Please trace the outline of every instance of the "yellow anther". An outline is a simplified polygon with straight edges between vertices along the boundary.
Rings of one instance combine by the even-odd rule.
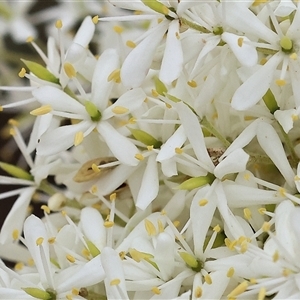
[[[176,147],[175,149],[175,153],[178,154],[182,154],[183,152],[184,151],[180,148]]]
[[[42,205],[41,208],[45,213],[50,214],[50,208],[46,205]]]
[[[20,262],[19,262],[15,264],[14,269],[17,271],[21,271],[24,267],[24,263]]]
[[[180,35],[179,32],[176,32],[175,35],[177,39],[180,39]]]
[[[112,112],[116,114],[124,114],[128,112],[129,110],[128,108],[121,106],[116,106],[112,108]]]
[[[282,273],[283,276],[286,277],[293,273],[293,271],[289,269],[285,268]]]
[[[286,190],[284,188],[280,187],[279,190],[278,190],[281,196],[284,197],[286,196]]]
[[[61,29],[63,25],[62,20],[58,20],[55,22],[55,26],[57,29]]]
[[[204,279],[206,283],[210,285],[211,283],[212,285],[212,280],[210,275],[208,274],[204,276]]]
[[[218,225],[217,225],[213,227],[213,231],[217,232],[218,234],[221,230],[221,227]]]
[[[251,210],[249,208],[245,208],[243,212],[244,212],[244,217],[246,220],[250,220],[252,216]]]
[[[74,288],[72,288],[72,294],[75,295],[79,295],[79,291],[80,292],[78,289]]]
[[[100,173],[101,171],[99,167],[94,163],[91,165],[91,167],[95,174],[96,173]]]
[[[126,256],[126,252],[125,251],[121,251],[120,253],[119,251],[119,257],[122,259],[120,260],[124,260],[125,256]]]
[[[31,43],[34,39],[32,36],[28,36],[26,40],[27,43]]]
[[[77,132],[75,135],[74,142],[74,146],[77,146],[82,143],[82,142],[84,138],[84,133],[81,131]]]
[[[67,215],[66,211],[62,210],[61,213],[63,216],[67,216]]]
[[[116,193],[112,193],[112,195],[111,193],[109,197],[110,201],[115,201],[117,196],[117,194]]]
[[[74,263],[75,261],[75,259],[72,255],[68,254],[67,253],[66,258],[69,262]]]
[[[38,246],[39,246],[43,243],[44,239],[43,237],[39,237],[38,239],[37,237],[36,244]]]
[[[104,227],[109,228],[113,227],[114,226],[114,222],[112,221],[105,221],[104,223]]]
[[[19,237],[19,230],[16,229],[12,231],[12,236],[13,240],[17,240]]]
[[[243,177],[244,177],[244,179],[248,181],[250,178],[250,174],[249,173],[245,173]]]
[[[252,278],[249,280],[251,284],[257,284],[257,279],[256,278]]]
[[[198,285],[195,289],[194,294],[195,298],[200,298],[202,295],[202,288],[199,286]]]
[[[26,69],[25,68],[21,68],[20,72],[18,74],[19,77],[22,78],[24,77],[26,73]]]
[[[230,246],[232,242],[230,239],[226,238],[225,237],[224,242],[226,247],[230,249]]]
[[[17,127],[19,124],[20,123],[16,120],[11,118],[11,119],[8,120],[8,123],[9,125]]]
[[[114,81],[118,83],[119,81],[120,83],[120,69],[115,69],[115,70],[111,72],[107,79],[108,82],[113,80]]]
[[[279,254],[278,250],[276,250],[273,255],[273,257],[272,255],[273,262],[277,262],[279,259]]]
[[[262,58],[259,63],[260,65],[264,65],[268,60],[266,58]]]
[[[241,294],[245,291],[246,291],[246,290],[248,286],[248,282],[246,281],[244,281],[238,285],[228,296],[228,298],[233,297],[235,297]]]
[[[34,260],[31,258],[30,259],[29,258],[27,262],[28,266],[34,266],[35,264]]]
[[[173,220],[173,224],[177,229],[179,227],[180,223],[180,221],[179,220],[175,220],[174,222]]]
[[[159,94],[154,88],[153,90],[152,88],[151,93],[153,97],[158,97],[159,95]]]
[[[230,267],[226,275],[227,275],[227,277],[231,278],[234,274],[235,271],[233,267]]]
[[[16,132],[14,128],[12,128],[9,130],[9,134],[12,136],[15,136],[16,134]]]
[[[117,278],[112,280],[111,279],[110,284],[111,286],[118,285],[119,285],[121,281],[119,281],[121,280]]]
[[[0,112],[4,111],[3,110],[3,108],[0,104]]]
[[[248,249],[248,242],[247,241],[243,241],[241,244],[240,251],[241,253],[245,253]]]
[[[136,155],[135,153],[135,158],[141,161],[144,160],[144,156],[142,154],[138,153]]]
[[[154,148],[154,146],[152,145],[148,146],[147,145],[147,150],[150,151],[152,151]]]
[[[93,194],[97,193],[98,189],[99,188],[95,185],[94,184],[91,188],[91,193]]]
[[[124,31],[123,27],[117,25],[113,27],[113,29],[116,33],[120,34]]]
[[[56,237],[52,237],[48,239],[48,243],[50,244],[54,244],[56,240]]]
[[[145,219],[144,222],[145,228],[149,236],[152,236],[156,235],[156,229],[153,223],[147,219]]]
[[[264,222],[262,226],[262,228],[263,232],[267,232],[271,230],[270,229],[271,226],[269,222]]]
[[[126,42],[126,46],[128,46],[130,48],[135,48],[136,47],[136,43],[132,42],[134,41],[129,40]]]
[[[258,212],[262,215],[264,215],[266,212],[266,208],[262,208],[264,207],[260,208],[259,207]]]
[[[66,298],[68,300],[73,300],[73,299],[72,295],[68,294],[67,293]]]
[[[199,200],[198,204],[200,205],[198,206],[203,206],[207,205],[208,201],[207,199],[201,199],[202,200]]]
[[[158,295],[162,292],[161,291],[158,287],[154,287],[151,289],[154,294]]]
[[[63,67],[66,74],[69,78],[75,77],[76,75],[76,71],[74,67],[71,63],[66,62]]]
[[[233,242],[232,240],[228,248],[231,250],[234,250],[236,245],[237,245],[237,240],[234,240]]]
[[[172,105],[168,104],[170,103],[165,103],[165,105],[168,109],[172,108]]]
[[[239,38],[238,39],[238,46],[241,47],[242,47],[244,40],[245,39],[241,37]]]
[[[81,252],[84,257],[89,258],[91,254],[90,251],[86,248],[84,248]]]
[[[194,88],[197,87],[197,82],[193,80],[189,81],[187,83],[190,87]]]
[[[136,124],[136,118],[132,117],[128,120],[128,124]]]
[[[34,116],[38,116],[47,114],[52,111],[52,107],[49,105],[44,105],[40,107],[31,111],[30,114]]]
[[[266,295],[266,288],[265,287],[261,287],[259,291],[258,297],[257,300],[264,300]]]
[[[295,121],[297,121],[299,118],[299,116],[295,114],[292,115],[292,120]]]
[[[92,18],[92,22],[96,25],[97,24],[99,20],[99,16],[97,15],[96,15]]]
[[[159,218],[157,222],[158,224],[158,229],[159,233],[165,232],[164,231],[164,226],[161,220]]]
[[[278,86],[282,86],[286,85],[286,80],[282,79],[279,79],[275,80],[275,82]]]
[[[295,52],[291,54],[290,57],[291,59],[296,60],[297,60],[297,52],[296,54]]]

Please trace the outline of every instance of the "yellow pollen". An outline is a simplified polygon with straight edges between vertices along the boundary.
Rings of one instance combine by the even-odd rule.
[[[206,199],[202,199],[198,202],[199,204],[199,206],[205,206],[208,202],[208,200]]]
[[[289,276],[292,272],[290,269],[285,268],[282,273],[283,276],[285,277]]]
[[[91,193],[95,194],[96,192],[97,194],[98,189],[96,185],[93,185],[91,188]]]
[[[251,278],[250,281],[251,284],[257,284],[257,282],[256,278]]]
[[[291,59],[296,60],[297,60],[297,54],[295,52],[291,54],[290,57]]]
[[[170,103],[165,103],[165,104],[168,109],[172,108],[172,105],[168,104]]]
[[[180,223],[180,221],[179,220],[175,220],[174,219],[173,224],[177,229],[179,227]]]
[[[279,79],[275,80],[275,82],[278,86],[282,86],[286,85],[286,80],[282,79]]]
[[[259,65],[264,65],[268,60],[266,58],[262,58],[259,63],[261,64]]]
[[[159,288],[158,287],[154,287],[151,289],[154,294],[159,295],[161,292]]]
[[[30,37],[27,37],[26,41],[27,43],[31,43],[34,39],[32,36],[28,36]]]
[[[272,258],[274,263],[275,262],[279,260],[279,252],[276,250],[273,255]]]
[[[66,297],[67,300],[72,300],[73,299],[72,295],[67,294]]]
[[[55,26],[57,29],[61,29],[63,25],[61,20],[57,20],[55,24]]]
[[[77,146],[82,143],[83,139],[84,139],[84,135],[82,131],[80,131],[75,134],[74,142],[74,146]]]
[[[279,192],[281,196],[285,197],[286,195],[286,190],[285,189],[281,187],[280,189],[279,187]]]
[[[4,111],[3,110],[3,107],[1,105],[0,107],[0,112]]]
[[[159,233],[165,232],[164,231],[164,226],[161,220],[160,219],[157,221],[158,225],[158,229]]]
[[[47,114],[52,111],[52,107],[49,105],[44,105],[40,107],[31,111],[30,114],[34,116],[38,116]]]
[[[237,240],[235,240],[231,242],[228,248],[231,250],[234,250],[236,245],[237,245]]]
[[[135,124],[136,122],[136,118],[132,117],[128,120],[128,124]]]
[[[19,262],[15,264],[14,269],[17,271],[19,271],[23,269],[24,268],[24,264],[21,262]]]
[[[100,173],[101,171],[95,163],[93,163],[91,167],[95,174],[96,173]]]
[[[117,196],[117,194],[116,193],[112,193],[112,195],[111,193],[109,197],[110,201],[115,201]]]
[[[99,20],[99,16],[97,15],[96,15],[92,18],[92,22],[96,25],[97,24]]]
[[[48,243],[50,244],[54,244],[56,239],[56,237],[52,237],[48,239]]]
[[[292,120],[295,121],[297,121],[299,118],[299,116],[294,114],[292,116]]]
[[[199,286],[198,285],[195,289],[194,294],[195,298],[200,298],[202,295],[202,288]]]
[[[264,300],[266,295],[266,288],[265,287],[261,287],[259,291],[258,297],[257,300]]]
[[[235,271],[233,267],[230,267],[226,275],[227,275],[227,277],[231,278],[234,274]]]
[[[113,27],[113,29],[116,33],[121,34],[123,31],[124,30],[123,27],[117,25]]]
[[[18,75],[20,78],[24,78],[24,77],[26,73],[26,69],[24,68],[22,68],[18,74]]]
[[[159,95],[159,94],[154,88],[153,90],[152,88],[151,93],[153,97],[158,97]]]
[[[38,239],[37,237],[36,244],[38,246],[39,246],[43,243],[44,239],[43,237],[39,237]]]
[[[141,161],[144,160],[144,156],[142,154],[138,153],[136,155],[135,153],[135,158]]]
[[[15,229],[16,230],[13,230],[12,234],[13,240],[17,240],[19,237],[19,230]]]
[[[42,205],[41,208],[45,213],[50,214],[50,208],[46,205]]]
[[[27,264],[30,266],[34,266],[35,264],[34,260],[31,258],[29,260],[28,258]]]
[[[250,175],[251,174],[247,173],[245,174],[244,175],[244,179],[248,181],[250,179]]]
[[[111,279],[110,284],[111,286],[118,285],[119,285],[121,281],[119,281],[121,280],[117,278],[112,280]]]
[[[75,259],[72,255],[68,254],[67,253],[66,257],[69,262],[74,263],[75,261]]]
[[[187,83],[190,87],[194,88],[198,86],[197,85],[196,81],[192,80],[190,81],[188,81]]]
[[[259,207],[258,212],[262,215],[264,215],[266,212],[266,208],[262,208],[264,207],[260,208]]]
[[[115,70],[111,72],[107,79],[108,82],[114,80],[112,81],[119,82],[120,82],[120,69],[115,69]]]
[[[113,227],[114,226],[114,222],[112,221],[105,221],[104,223],[104,227],[109,228]]]
[[[231,297],[235,297],[241,294],[245,291],[246,291],[246,290],[248,286],[248,282],[246,281],[244,281],[238,285],[228,296],[228,298]]]
[[[119,257],[122,259],[120,260],[124,260],[126,255],[126,252],[125,251],[121,251],[119,254]]]
[[[8,120],[8,123],[9,125],[17,127],[19,124],[20,123],[16,120],[11,118],[11,119]]]
[[[241,37],[239,38],[238,39],[238,46],[241,47],[242,47],[244,39]]]
[[[152,145],[148,146],[147,145],[147,150],[150,151],[152,151],[154,148],[154,146]]]
[[[175,35],[177,39],[180,39],[180,35],[179,32],[176,32]]]
[[[263,223],[262,228],[263,232],[267,232],[271,230],[270,229],[271,226],[269,222],[264,222],[264,225]]]
[[[66,62],[63,67],[66,74],[69,78],[75,77],[76,75],[76,71],[74,67],[71,63]]]
[[[129,40],[126,42],[126,46],[128,46],[130,48],[135,48],[136,47],[136,43],[132,42],[134,41]]]
[[[145,228],[149,236],[152,236],[156,235],[156,229],[153,223],[147,219],[145,219],[144,222]]]
[[[157,21],[158,24],[162,22],[164,20],[162,18],[158,18]]]
[[[250,220],[252,216],[251,210],[249,208],[245,208],[243,212],[244,212],[244,217],[246,220]]]
[[[83,256],[86,256],[84,257],[89,258],[90,254],[90,251],[88,249],[84,248],[81,252]]]
[[[204,279],[206,283],[210,285],[211,283],[212,285],[212,280],[209,274],[208,273],[205,277],[204,275]]]
[[[129,110],[128,108],[121,106],[115,106],[114,108],[113,106],[112,112],[116,114],[124,114],[128,112]]]
[[[74,288],[72,290],[72,294],[75,295],[79,295],[79,291],[80,292],[78,289]]]
[[[230,249],[231,243],[232,243],[230,239],[226,238],[225,237],[224,242],[226,247]]]
[[[183,152],[184,151],[180,148],[176,147],[175,149],[175,153],[178,154],[182,154]]]
[[[218,233],[221,231],[221,227],[219,225],[215,225],[217,226],[213,227],[213,231],[214,231]]]
[[[66,211],[62,210],[61,213],[63,216],[67,216],[67,215]]]
[[[248,245],[247,241],[243,241],[241,244],[240,252],[243,253],[245,253],[248,249]]]

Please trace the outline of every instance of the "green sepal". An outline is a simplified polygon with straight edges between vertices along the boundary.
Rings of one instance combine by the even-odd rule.
[[[181,190],[190,190],[209,184],[213,183],[215,177],[213,174],[209,173],[205,176],[203,176],[195,177],[191,178],[181,183],[178,188]]]
[[[34,177],[29,173],[21,168],[18,167],[7,163],[1,162],[0,163],[0,167],[5,171],[12,176],[16,178],[28,180],[33,181],[34,179]]]
[[[154,78],[155,88],[158,93],[159,94],[163,96],[164,96],[167,91],[167,89],[163,82],[156,76]]]
[[[135,139],[141,142],[147,146],[152,146],[156,149],[161,147],[162,143],[156,139],[151,135],[144,131],[143,130],[130,128],[128,126],[128,128]]]
[[[160,2],[156,0],[142,0],[142,1],[146,6],[155,11],[162,14],[167,15],[169,10],[165,5]]]
[[[90,101],[86,101],[85,106],[85,108],[87,112],[90,116],[92,120],[93,121],[97,122],[100,121],[100,120],[102,116],[101,112],[98,109],[94,103]]]
[[[48,293],[48,292],[41,289],[29,287],[27,288],[22,288],[26,293],[33,297],[37,299],[50,300],[56,299],[50,294],[52,293]]]
[[[21,59],[21,60],[34,75],[43,80],[57,84],[59,84],[59,79],[53,75],[50,71],[43,66],[35,62],[27,60]]]
[[[262,98],[265,104],[271,113],[274,114],[279,108],[279,106],[278,106],[274,95],[270,89],[268,89],[268,90]]]
[[[194,256],[186,252],[178,252],[181,258],[183,259],[187,266],[189,266],[192,270],[196,272],[200,272],[203,267],[203,262],[202,262],[194,257]]]
[[[88,247],[88,249],[92,256],[95,257],[97,256],[101,253],[100,250],[96,247],[94,243],[88,240],[87,242],[86,240],[86,243]]]

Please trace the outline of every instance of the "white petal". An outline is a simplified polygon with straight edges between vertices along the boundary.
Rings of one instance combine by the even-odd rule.
[[[86,207],[81,210],[81,212],[80,219],[83,232],[88,240],[91,241],[101,252],[102,248],[106,245],[106,232],[103,219],[99,211],[91,207]]]
[[[291,109],[287,110],[279,110],[275,111],[274,116],[283,128],[286,133],[288,133],[293,127],[293,122],[294,124],[293,117],[297,117],[297,111],[294,109]]]
[[[223,160],[217,165],[214,171],[214,174],[217,178],[222,179],[226,174],[235,173],[241,172],[246,170],[246,166],[249,158],[250,157],[244,150],[240,148],[241,149],[237,149],[232,152]]]
[[[139,151],[135,145],[129,141],[129,139],[125,137],[121,134],[111,125],[108,122],[104,121],[98,124],[97,128],[99,132],[107,144],[110,150],[118,160],[127,165],[133,166],[137,165],[139,161],[134,157]]]
[[[114,71],[119,68],[119,55],[115,49],[108,49],[103,52],[98,60],[94,71],[92,85],[92,91],[91,98],[93,103],[95,103],[99,110],[102,111],[106,108],[108,104],[109,98],[114,82],[108,80],[109,75]]]
[[[123,84],[127,87],[139,87],[145,78],[148,73],[150,67],[157,47],[159,46],[168,27],[168,21],[163,21],[155,27],[153,31],[132,50],[126,58],[121,69],[121,79]]]
[[[281,61],[282,57],[280,53],[273,56],[256,72],[238,88],[233,96],[231,104],[234,109],[239,110],[244,110],[248,109],[256,104],[264,95],[267,91],[273,81],[274,73],[278,65]]]
[[[158,170],[157,168],[156,155],[150,155],[148,158],[147,164],[143,177],[140,189],[138,195],[137,199],[136,204],[137,207],[143,210],[147,208],[147,207],[156,197],[158,193],[159,187]]]
[[[297,8],[294,3],[290,0],[283,0],[285,1],[280,1],[279,5],[277,7],[274,12],[275,15],[281,17],[285,17],[290,15],[293,11],[297,9]]]
[[[274,128],[270,124],[264,123],[260,123],[258,126],[257,138],[259,143],[262,148],[273,162],[286,180],[290,187],[295,187],[294,180],[295,175],[290,165],[280,139]]]
[[[226,32],[222,34],[222,40],[227,43],[230,48],[231,49],[238,60],[242,65],[249,67],[256,65],[258,57],[258,55],[255,47],[250,45],[246,42],[250,42],[250,41],[247,37],[243,36],[239,36],[235,34],[227,32]],[[239,47],[239,39],[243,39],[241,47],[240,45]]]
[[[89,44],[91,40],[94,35],[95,28],[95,24],[93,22],[91,17],[89,16],[87,16],[82,23],[75,36],[73,40],[73,42],[78,44],[86,48]]]
[[[165,49],[160,71],[159,75],[159,79],[166,84],[171,84],[174,80],[178,78],[182,69],[183,63],[183,54],[181,44],[179,37],[179,20],[177,19],[171,22],[169,26],[167,36]]]
[[[2,299],[7,299],[5,300],[14,299],[12,300],[19,299],[25,300],[28,299],[32,299],[32,296],[31,296],[24,291],[19,289],[15,289],[6,287],[0,287],[0,294]]]

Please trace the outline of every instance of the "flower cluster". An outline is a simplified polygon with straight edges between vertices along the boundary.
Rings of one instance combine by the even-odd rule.
[[[37,13],[33,20],[47,19],[48,36],[46,53],[31,36],[27,40],[40,56],[36,61],[22,59],[24,66],[18,74],[29,85],[1,88],[21,95],[22,101],[2,101],[1,110],[16,109],[25,116],[22,121],[9,120],[10,133],[26,164],[0,163],[6,175],[0,176],[0,184],[19,187],[0,194],[0,199],[18,196],[0,231],[0,299],[109,299],[300,299],[300,264],[296,263],[300,245],[299,219],[300,215],[300,134],[299,129],[300,101],[300,66],[298,57],[300,50],[300,7],[297,1],[289,0],[271,1],[257,0],[241,1],[111,0],[80,3],[59,1],[56,6]],[[41,204],[42,218],[30,213],[31,201]],[[69,30],[80,17],[83,22],[72,36]],[[19,4],[23,16],[17,20],[27,20],[23,7]],[[16,263],[14,269],[8,267],[4,260]],[[69,15],[59,15],[62,10],[69,9]]]

